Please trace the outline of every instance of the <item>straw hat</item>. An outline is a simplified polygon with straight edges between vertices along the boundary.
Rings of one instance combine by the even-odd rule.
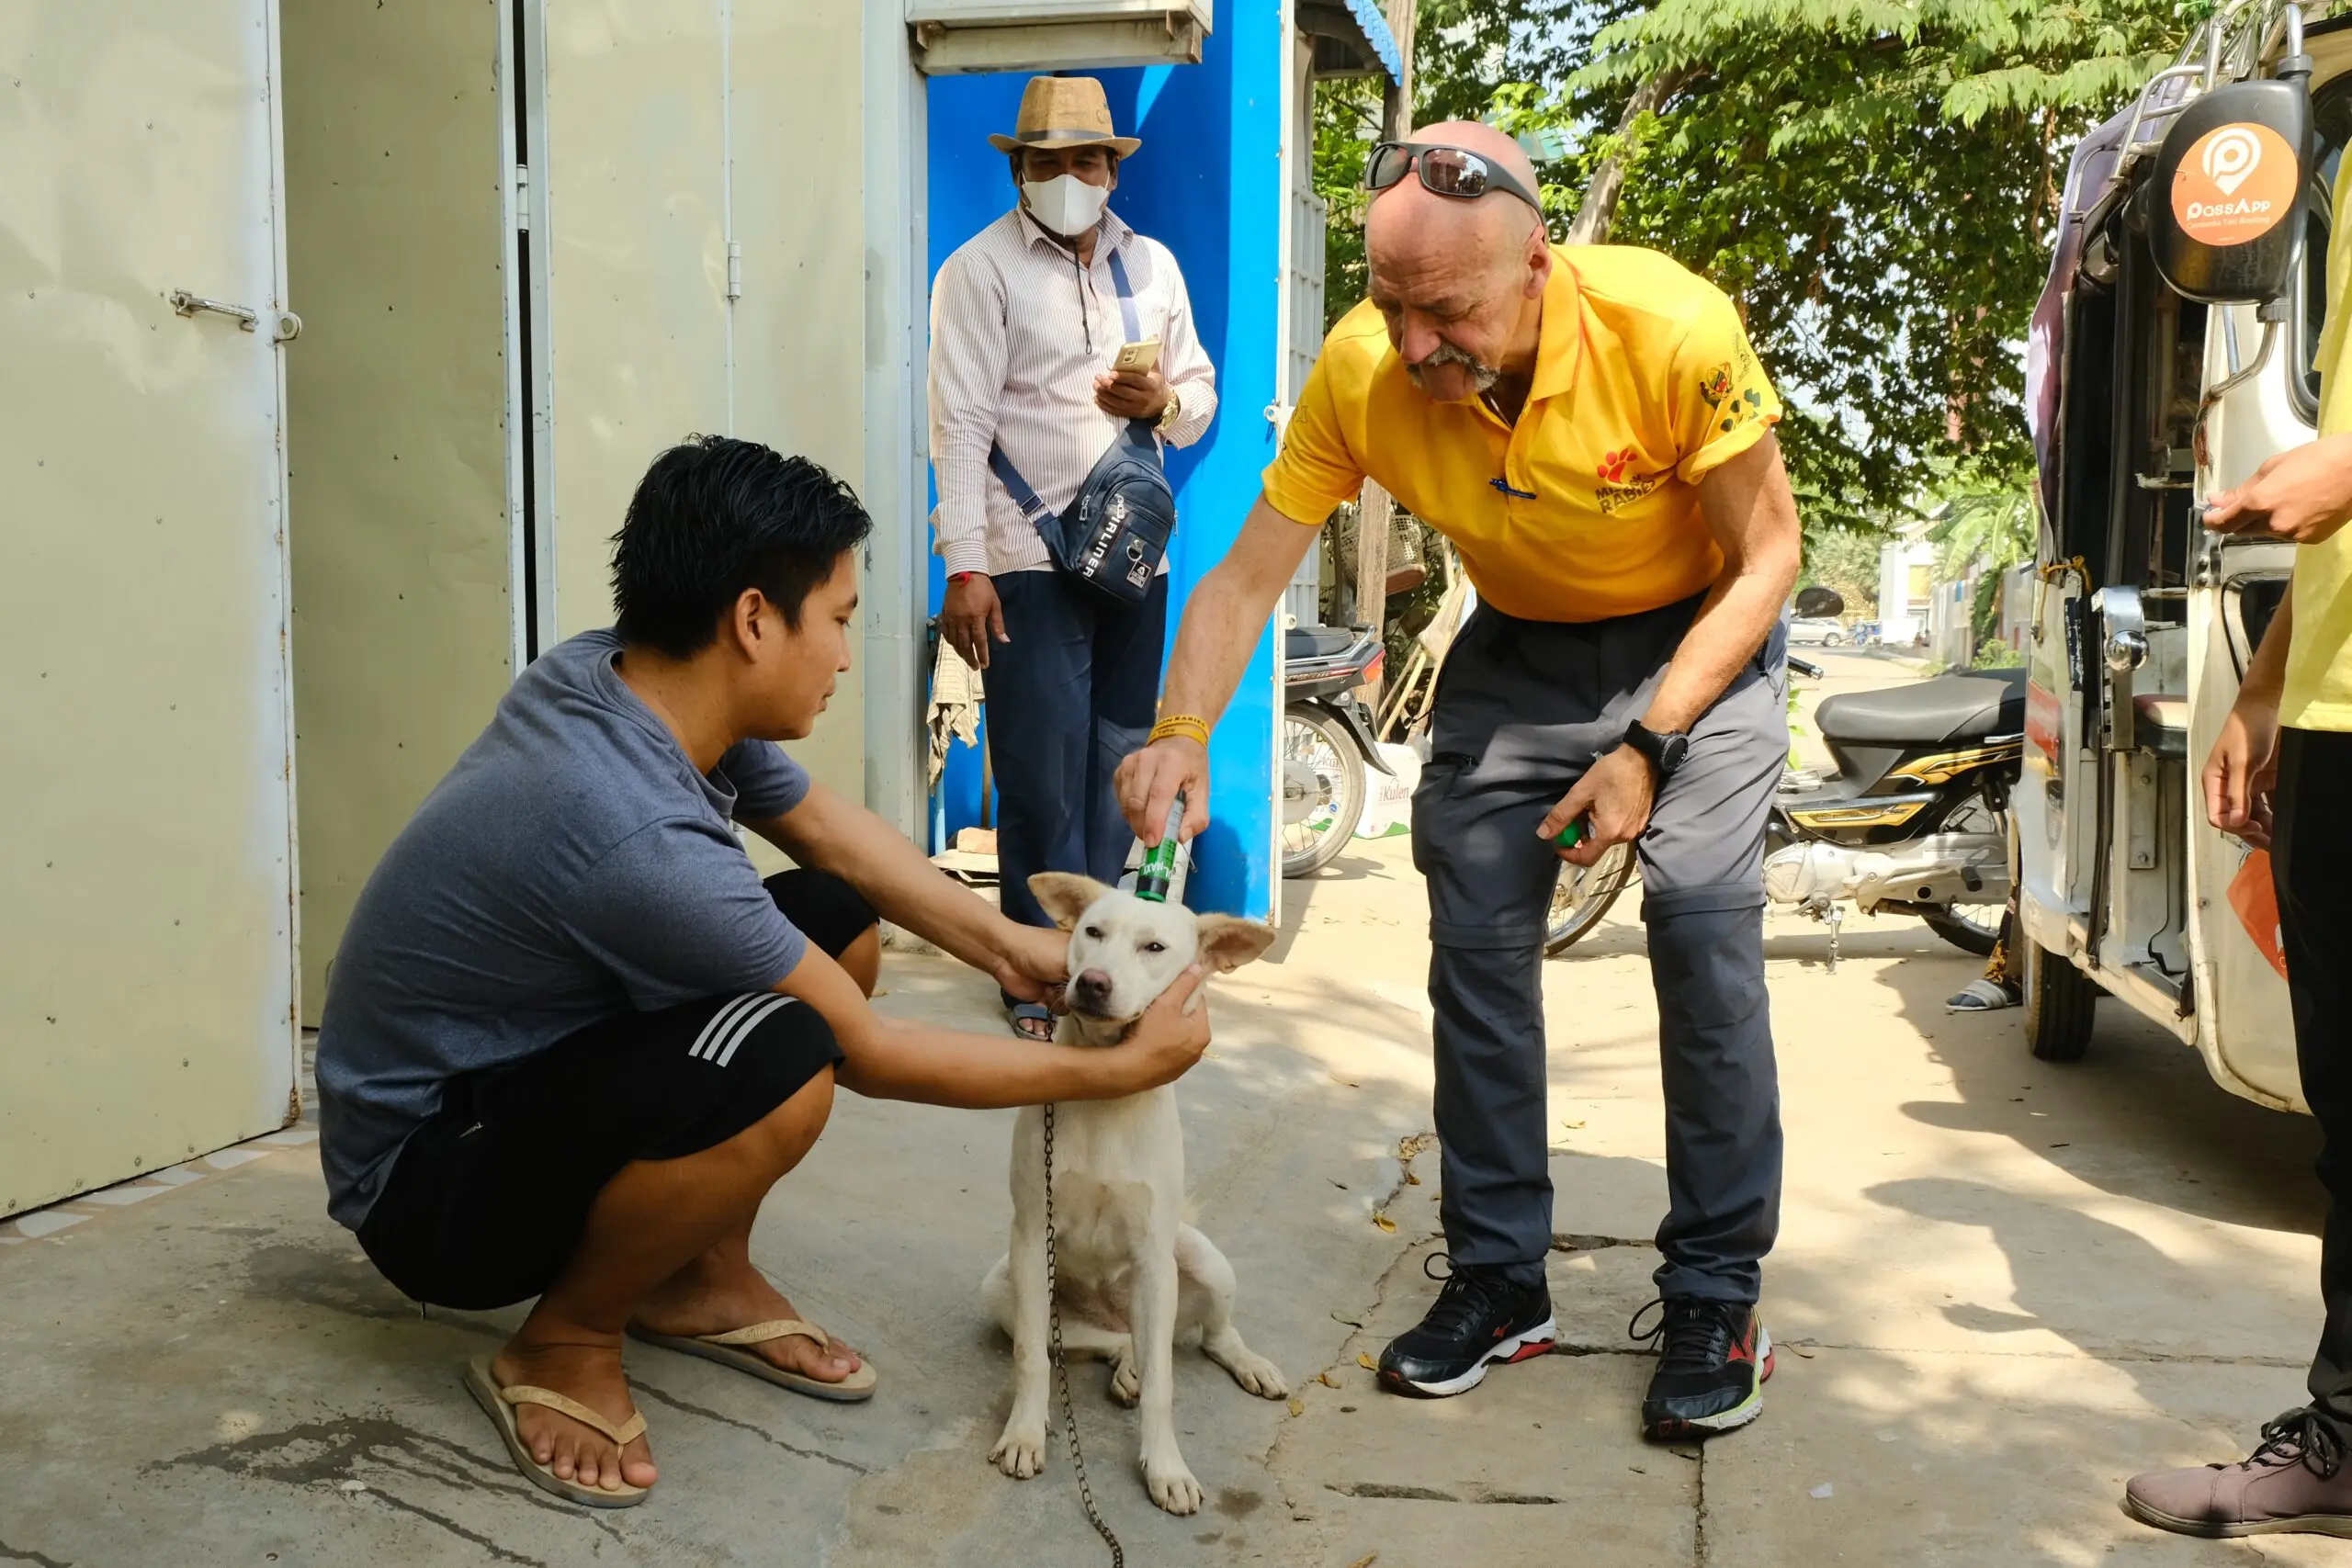
[[[1096,145],[1105,146],[1123,158],[1135,152],[1142,145],[1137,138],[1115,136],[1103,88],[1098,80],[1089,77],[1036,76],[1026,84],[1013,135],[992,133],[988,140],[998,152],[1012,152],[1029,147],[1060,149]]]

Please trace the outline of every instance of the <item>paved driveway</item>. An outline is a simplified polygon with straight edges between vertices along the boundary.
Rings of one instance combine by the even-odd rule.
[[[1216,1051],[1182,1089],[1199,1220],[1239,1269],[1242,1327],[1302,1388],[1296,1407],[1252,1399],[1197,1356],[1179,1357],[1179,1429],[1212,1501],[1190,1520],[1152,1510],[1133,1471],[1134,1416],[1102,1399],[1098,1367],[1076,1372],[1094,1486],[1135,1564],[1506,1565],[2346,1562],[2352,1546],[2276,1540],[2242,1547],[2165,1539],[2123,1519],[2114,1499],[2133,1469],[2228,1457],[2296,1393],[2316,1317],[2312,1126],[2222,1095],[2188,1052],[2116,1010],[2086,1063],[2052,1069],[2025,1055],[2012,1015],[1954,1021],[1939,1005],[1976,966],[1907,919],[1849,922],[1840,972],[1826,974],[1820,928],[1775,920],[1767,936],[1792,1156],[1782,1244],[1768,1270],[1767,1311],[1782,1351],[1761,1423],[1703,1451],[1642,1445],[1632,1415],[1648,1364],[1623,1335],[1646,1288],[1664,1185],[1652,1008],[1633,897],[1600,933],[1546,971],[1558,1235],[1551,1269],[1569,1352],[1502,1371],[1467,1399],[1410,1404],[1380,1395],[1358,1362],[1429,1300],[1438,1159],[1423,1148],[1430,1075],[1419,892],[1403,840],[1359,846],[1292,896],[1277,958],[1220,983]],[[516,1314],[417,1314],[324,1218],[314,1149],[295,1136],[0,1227],[0,1564],[735,1564],[1061,1566],[1102,1562],[1057,1443],[1042,1479],[1011,1483],[983,1461],[1004,1409],[1009,1352],[978,1307],[975,1285],[1003,1245],[1009,1118],[843,1100],[816,1155],[766,1205],[754,1252],[805,1307],[873,1355],[883,1390],[869,1407],[831,1408],[678,1356],[636,1348],[630,1364],[664,1474],[655,1499],[631,1514],[587,1516],[525,1486],[456,1376]],[[892,957],[884,1007],[938,1017],[989,1018],[989,985],[944,960]]]

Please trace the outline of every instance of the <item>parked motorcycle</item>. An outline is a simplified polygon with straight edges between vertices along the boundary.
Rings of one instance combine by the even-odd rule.
[[[1943,939],[1979,957],[1991,953],[2010,887],[2007,802],[2021,770],[2025,671],[2019,669],[1955,674],[1873,692],[1832,696],[1819,705],[1814,719],[1838,767],[1830,775],[1793,767],[1784,772],[1768,824],[1764,876],[1768,898],[1829,923],[1833,968],[1845,908],[1915,912]],[[1549,919],[1545,953],[1560,953],[1591,931],[1637,872],[1630,846],[1620,845],[1590,867],[1563,866]],[[1822,668],[1791,657],[1791,672],[1819,680]]]
[[[1296,627],[1285,632],[1284,663],[1285,706],[1281,754],[1282,809],[1281,875],[1300,876],[1324,866],[1345,848],[1360,824],[1368,794],[1366,765],[1392,777],[1394,771],[1380,758],[1372,729],[1372,716],[1357,693],[1380,677],[1386,651],[1375,628]]]

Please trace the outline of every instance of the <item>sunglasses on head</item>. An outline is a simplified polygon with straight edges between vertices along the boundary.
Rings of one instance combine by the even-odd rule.
[[[1409,171],[1417,173],[1423,187],[1436,195],[1472,201],[1497,190],[1522,200],[1541,213],[1541,200],[1513,177],[1481,155],[1454,146],[1385,141],[1375,145],[1367,160],[1364,187],[1373,192],[1384,191],[1400,182]]]

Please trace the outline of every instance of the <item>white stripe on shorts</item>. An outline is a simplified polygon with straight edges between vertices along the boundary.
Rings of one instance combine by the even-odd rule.
[[[747,994],[735,998],[715,1012],[694,1041],[689,1050],[690,1056],[704,1057],[707,1044],[714,1047],[729,1024],[744,1011],[755,1006],[764,998],[773,998],[775,992]]]
[[[714,1043],[711,1058],[719,1066],[726,1066],[741,1044],[769,1017],[795,1000],[791,996],[773,995],[768,1000],[747,1012],[738,1023],[730,1027],[723,1046]]]

